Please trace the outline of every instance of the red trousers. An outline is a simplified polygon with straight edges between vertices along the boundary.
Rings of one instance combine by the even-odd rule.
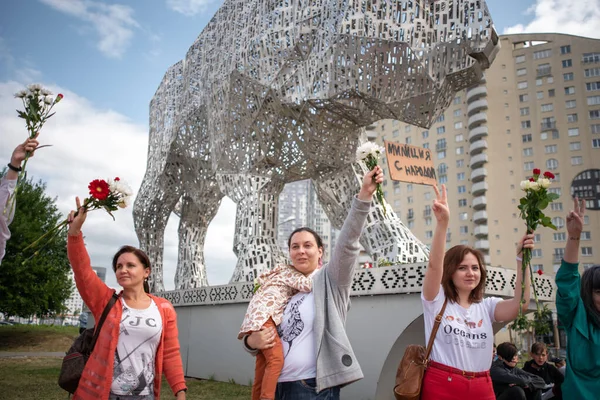
[[[277,384],[284,362],[283,347],[279,336],[275,334],[275,343],[273,347],[259,351],[256,357],[255,370],[255,376],[252,388],[252,400],[274,400]],[[262,326],[265,328],[271,327],[276,330],[276,325],[271,318]]]
[[[427,368],[424,376],[421,395],[421,400],[466,400],[470,399],[485,400],[495,400],[495,395],[493,390],[492,381],[489,372],[485,371],[484,376],[469,377],[469,372],[465,374],[443,370],[437,367],[434,363]]]

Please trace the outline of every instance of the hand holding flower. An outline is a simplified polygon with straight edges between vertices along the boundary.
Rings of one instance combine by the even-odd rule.
[[[77,236],[81,233],[81,228],[86,219],[87,215],[87,209],[81,205],[79,197],[76,197],[76,211],[72,210],[69,214],[67,219],[67,223],[69,227],[68,230],[68,235],[73,236]]]
[[[364,175],[361,189],[358,195],[358,198],[365,201],[371,201],[373,195],[376,191],[379,186],[383,181],[383,171],[380,166],[375,166],[373,169]]]
[[[356,158],[357,162],[363,162],[370,171],[377,167],[379,158],[384,151],[384,148],[372,142],[367,141],[358,148],[356,152]],[[386,215],[386,211],[383,193],[381,186],[381,182],[384,181],[382,177],[380,182],[376,184],[376,188],[375,190],[377,199],[382,206],[383,210],[384,216]],[[376,175],[372,175],[373,180],[377,180]],[[364,187],[364,180],[363,185]]]

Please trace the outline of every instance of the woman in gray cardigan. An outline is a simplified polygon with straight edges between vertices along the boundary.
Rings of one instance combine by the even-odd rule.
[[[351,208],[342,228],[329,263],[320,268],[323,247],[321,239],[317,233],[308,228],[297,228],[290,236],[288,241],[291,263],[298,271],[313,278],[313,291],[309,293],[299,292],[289,301],[285,309],[282,322],[276,331],[267,329],[252,333],[244,338],[245,348],[252,353],[272,347],[275,335],[279,334],[283,343],[285,360],[278,382],[276,400],[339,400],[341,387],[360,379],[363,375],[345,332],[345,324],[354,269],[360,249],[359,240],[377,185],[383,181],[383,173],[381,167],[376,167],[364,176],[360,192],[353,200]]]

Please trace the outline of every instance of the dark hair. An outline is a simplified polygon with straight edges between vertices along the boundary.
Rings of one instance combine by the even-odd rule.
[[[482,253],[477,250],[468,246],[462,245],[457,245],[446,251],[444,258],[443,265],[442,288],[443,286],[445,296],[451,301],[456,303],[458,300],[458,292],[452,280],[453,275],[460,265],[467,254],[473,254],[477,259],[480,270],[480,283],[471,292],[469,296],[469,303],[476,303],[482,300],[486,282],[487,273],[484,265]]]
[[[298,233],[299,232],[307,232],[313,235],[317,245],[317,247],[322,248],[324,247],[323,242],[321,238],[318,233],[311,229],[307,227],[301,227],[296,229],[289,235],[288,240],[288,248],[292,247],[291,246],[291,240],[294,234]]]
[[[531,353],[536,355],[540,354],[545,351],[547,354],[548,352],[548,350],[546,344],[541,342],[535,342],[534,344],[533,342],[531,349]]]
[[[596,290],[600,290],[600,265],[595,265],[585,270],[581,278],[581,297],[585,306],[588,316],[588,320],[600,328],[600,312],[595,306],[593,298],[593,292]]]
[[[511,362],[514,357],[518,352],[517,348],[513,343],[507,342],[503,342],[497,346],[497,355],[506,361]]]
[[[119,257],[123,254],[127,253],[131,253],[135,255],[141,264],[146,268],[151,270],[151,265],[150,260],[146,253],[139,249],[132,246],[126,245],[121,247],[117,253],[113,257],[112,265],[114,273],[116,273],[117,262]],[[147,279],[145,279],[143,284],[144,286],[144,290],[146,293],[150,293],[149,285]]]

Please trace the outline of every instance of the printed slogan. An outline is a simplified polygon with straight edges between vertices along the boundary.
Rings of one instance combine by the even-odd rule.
[[[436,185],[437,181],[436,173],[430,149],[410,145],[384,141],[387,162],[390,175],[392,180],[429,185]]]

